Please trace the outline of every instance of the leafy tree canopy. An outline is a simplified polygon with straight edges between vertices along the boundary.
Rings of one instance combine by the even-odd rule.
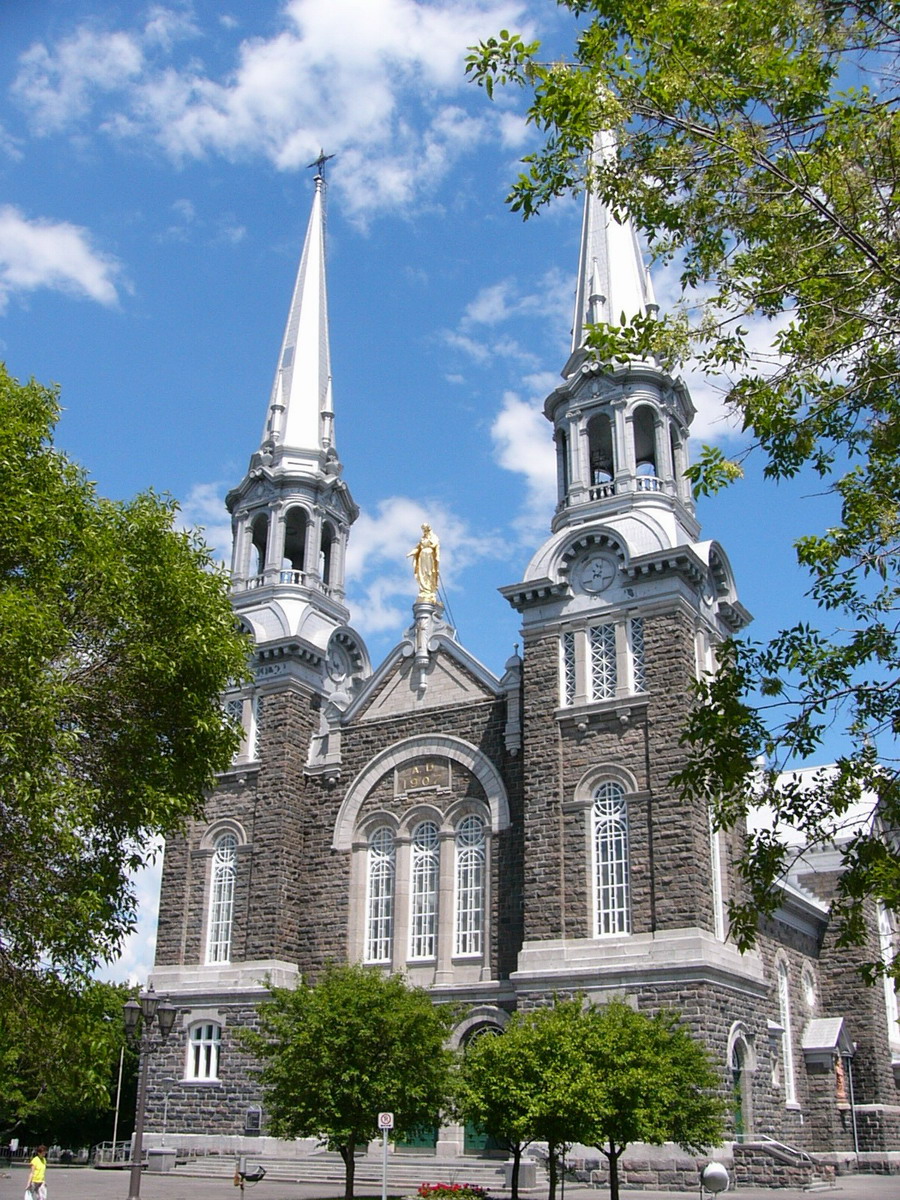
[[[617,1000],[589,1012],[588,1060],[595,1086],[592,1136],[587,1140],[600,1148],[610,1162],[610,1200],[618,1200],[618,1160],[628,1145],[637,1142],[656,1144],[672,1141],[688,1152],[697,1153],[722,1141],[724,1104],[717,1093],[721,1083],[703,1046],[680,1024],[677,1014],[667,1010],[650,1017]]]
[[[467,1047],[457,1073],[457,1105],[463,1116],[493,1137],[509,1144],[514,1164],[512,1179],[513,1200],[518,1194],[519,1165],[523,1149],[534,1140],[546,1141],[549,1148],[550,1200],[556,1193],[558,1152],[567,1142],[590,1142],[594,1091],[586,1049],[588,1018],[579,1000],[571,1000],[514,1014],[500,1036],[481,1036]]]
[[[346,1167],[346,1200],[353,1200],[355,1149],[380,1135],[377,1120],[379,1111],[394,1112],[394,1137],[412,1133],[419,1126],[435,1126],[448,1097],[448,1075],[452,1054],[444,1045],[456,1012],[448,1005],[435,1006],[425,990],[408,986],[400,975],[385,976],[378,970],[357,965],[329,966],[315,985],[302,980],[296,990],[273,988],[271,1000],[260,1007],[260,1031],[245,1031],[243,1042],[264,1063],[259,1074],[267,1100],[270,1132],[282,1138],[318,1137],[332,1150],[340,1151]]]
[[[721,824],[739,823],[751,801],[765,801],[774,813],[775,831],[751,840],[741,868],[750,886],[747,903],[732,910],[732,928],[742,946],[753,942],[759,913],[772,908],[774,882],[788,866],[781,830],[790,826],[810,841],[829,841],[856,799],[876,796],[883,828],[899,827],[900,802],[894,745],[900,722],[900,631],[897,624],[900,511],[900,241],[897,230],[900,135],[897,62],[900,10],[897,0],[836,4],[810,0],[560,0],[579,22],[570,61],[542,62],[540,46],[505,32],[474,49],[468,71],[491,95],[499,83],[529,90],[528,117],[544,139],[512,189],[510,205],[528,217],[558,195],[591,187],[616,211],[631,213],[657,258],[679,263],[686,302],[670,314],[593,330],[593,349],[605,361],[653,355],[666,364],[692,357],[720,382],[747,435],[747,453],[762,453],[765,474],[776,482],[810,472],[821,477],[839,509],[834,526],[805,535],[795,544],[824,628],[796,623],[765,644],[739,640],[725,646],[718,675],[704,683],[685,735],[691,761],[679,780],[688,794],[714,798]],[[862,905],[873,894],[897,909],[900,898],[900,860],[875,829],[849,840],[840,907],[845,939],[860,938]],[[819,753],[827,729],[842,728],[848,749],[835,774],[821,776],[813,788],[778,787],[781,769]],[[708,448],[691,470],[697,494],[710,493],[741,475],[741,462]],[[595,137],[609,131],[608,152],[589,158]],[[760,323],[768,328],[771,353],[756,354]]]
[[[691,1152],[721,1141],[723,1105],[715,1094],[720,1082],[704,1050],[669,1011],[650,1018],[617,1001],[586,1008],[579,997],[514,1015],[502,1036],[480,1038],[468,1047],[458,1070],[457,1103],[463,1114],[495,1137],[510,1143],[517,1164],[523,1147],[535,1139],[550,1143],[550,1196],[554,1196],[556,1148],[575,1141],[600,1148],[610,1161],[612,1200],[618,1196],[617,1162],[629,1143],[674,1141]]]
[[[130,993],[126,987],[97,981],[69,983],[48,972],[21,974],[19,990],[8,989],[0,1006],[0,1141],[16,1135],[22,1143],[58,1144],[74,1149],[112,1137],[114,1093],[118,1080],[119,1053],[125,1042],[123,1006]],[[136,1055],[128,1053],[124,1078],[121,1130],[130,1130],[128,1110],[133,1114]]]
[[[56,391],[34,383],[20,384],[0,367],[0,492],[5,500],[0,532],[0,990],[21,994],[42,964],[73,978],[113,955],[135,920],[131,872],[152,858],[155,835],[166,834],[200,811],[216,771],[226,768],[237,743],[236,732],[223,714],[219,697],[230,679],[246,672],[246,645],[236,631],[223,573],[213,569],[209,551],[195,535],[174,530],[175,504],[147,492],[126,503],[101,499],[83,471],[51,444],[59,409]],[[49,976],[31,992],[36,1005],[50,999],[56,985]]]

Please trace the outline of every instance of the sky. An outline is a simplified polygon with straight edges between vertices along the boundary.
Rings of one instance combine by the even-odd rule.
[[[231,550],[224,494],[241,479],[260,438],[312,196],[312,163],[321,149],[336,156],[327,168],[328,281],[336,440],[348,485],[362,512],[351,534],[347,566],[351,618],[377,664],[410,624],[415,588],[406,556],[427,519],[440,537],[448,613],[464,645],[498,675],[519,639],[518,619],[496,588],[516,582],[547,532],[556,494],[551,428],[541,411],[568,355],[580,221],[580,203],[565,199],[525,224],[503,202],[535,134],[523,121],[524,94],[499,92],[493,103],[464,77],[466,48],[504,28],[542,39],[553,56],[568,51],[577,25],[550,0],[202,0],[141,5],[90,0],[14,0],[0,8],[0,355],[14,376],[59,383],[64,409],[56,444],[85,466],[101,493],[121,499],[148,488],[173,496],[224,559]],[[744,481],[699,508],[704,534],[723,543],[759,638],[809,612],[790,542],[823,518],[814,483],[776,489],[752,465]],[[693,437],[739,451],[741,435],[726,419],[719,389],[686,370],[698,413]],[[158,871],[140,880],[142,922],[112,974],[143,979],[152,959]],[[653,276],[662,306],[678,294],[670,269]]]

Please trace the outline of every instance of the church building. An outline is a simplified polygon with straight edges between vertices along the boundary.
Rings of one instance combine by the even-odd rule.
[[[536,530],[534,554],[522,575],[501,592],[521,617],[522,647],[498,678],[461,645],[438,600],[440,530],[424,528],[410,575],[411,623],[383,662],[372,664],[344,597],[345,557],[357,510],[338,455],[326,301],[324,182],[321,169],[259,447],[227,501],[233,524],[233,605],[254,646],[251,684],[228,693],[224,703],[244,727],[242,748],[208,800],[205,817],[166,845],[153,983],[180,1011],[174,1034],[152,1060],[148,1142],[161,1131],[165,1087],[170,1142],[234,1150],[266,1132],[265,1104],[235,1032],[254,1021],[266,979],[287,988],[333,961],[356,961],[396,973],[465,1009],[455,1041],[502,1028],[512,1012],[578,991],[592,1003],[619,996],[646,1012],[674,1007],[709,1048],[729,1099],[731,1139],[738,1145],[778,1143],[800,1159],[804,1151],[885,1162],[900,1137],[900,1034],[893,988],[862,985],[857,964],[893,946],[892,914],[872,912],[872,943],[860,951],[837,949],[828,906],[838,876],[835,853],[805,859],[781,888],[776,916],[763,925],[757,949],[741,954],[727,936],[726,903],[736,887],[737,835],[715,832],[706,805],[684,801],[668,782],[684,761],[678,737],[694,680],[714,666],[716,646],[750,622],[723,546],[702,538],[685,472],[693,407],[686,385],[650,359],[609,367],[595,361],[584,345],[587,324],[657,311],[635,230],[586,196],[571,353],[544,408],[557,459],[558,502],[549,530]],[[449,1124],[425,1140],[439,1156],[481,1152],[483,1141]]]

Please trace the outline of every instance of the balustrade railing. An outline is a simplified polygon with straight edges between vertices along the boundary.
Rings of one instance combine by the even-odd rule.
[[[236,592],[257,590],[269,586],[289,586],[316,587],[327,595],[340,595],[339,589],[331,585],[322,583],[315,575],[310,575],[301,570],[283,569],[271,569],[267,571],[251,576],[243,580],[234,580],[232,584],[232,590]]]

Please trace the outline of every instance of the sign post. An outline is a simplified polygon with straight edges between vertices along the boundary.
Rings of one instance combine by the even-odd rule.
[[[383,1141],[382,1152],[382,1200],[386,1200],[387,1194],[387,1165],[388,1133],[394,1126],[394,1114],[391,1112],[380,1112],[378,1115],[378,1125],[382,1132]]]

